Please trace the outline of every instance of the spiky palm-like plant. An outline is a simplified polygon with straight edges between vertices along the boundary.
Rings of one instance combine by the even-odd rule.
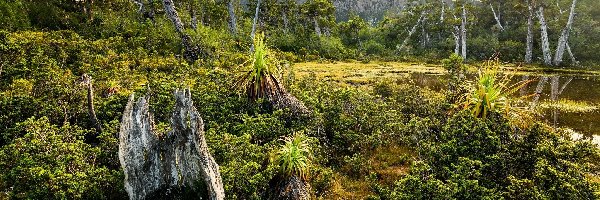
[[[506,115],[510,114],[511,108],[510,100],[509,96],[528,84],[531,80],[520,81],[511,85],[510,82],[512,76],[506,75],[503,77],[499,77],[498,73],[500,64],[498,60],[491,60],[486,62],[483,71],[479,71],[478,79],[471,92],[467,94],[462,108],[471,110],[473,116],[480,118],[486,118],[488,114],[493,111],[502,113]],[[526,98],[527,96],[519,98]]]
[[[304,106],[305,105],[289,93],[287,91],[283,85],[276,79],[277,67],[277,59],[273,58],[269,50],[264,41],[264,36],[262,33],[256,35],[254,39],[254,49],[251,55],[249,69],[238,80],[237,87],[245,91],[248,98],[253,101],[259,98],[265,98],[271,102],[275,107],[281,109],[288,108],[295,114],[299,114],[303,115],[309,113],[308,109]]]
[[[284,138],[285,144],[282,145],[277,153],[277,157],[276,162],[279,167],[281,173],[286,176],[297,176],[304,180],[306,180],[310,165],[311,152],[307,137],[303,134],[297,133],[292,136]]]
[[[253,100],[260,98],[272,96],[280,90],[278,81],[274,75],[276,72],[276,61],[270,57],[270,52],[264,42],[264,34],[257,34],[254,39],[254,50],[252,53],[250,69],[240,78],[240,83],[244,88],[249,98]]]
[[[267,199],[290,199],[301,200],[310,199],[310,186],[307,180],[311,164],[311,151],[308,139],[303,133],[297,133],[284,139],[284,143],[277,152],[275,159],[275,163],[279,169],[279,175],[274,177],[270,183],[270,191]]]

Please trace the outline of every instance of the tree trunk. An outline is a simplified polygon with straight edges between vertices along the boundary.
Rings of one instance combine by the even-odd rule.
[[[86,8],[87,6],[86,12],[87,10],[88,19],[89,21],[93,20],[94,15],[93,14],[93,7],[94,1],[92,0],[87,0],[86,3]]]
[[[541,33],[542,49],[544,60],[544,64],[549,66],[552,65],[552,61],[551,54],[550,46],[548,38],[547,29],[547,25],[544,16],[543,12],[543,8],[544,7],[540,6],[537,15],[538,19],[539,18]]]
[[[89,119],[95,128],[98,134],[102,133],[102,127],[97,118],[94,107],[94,96],[92,80],[91,76],[84,74],[82,77],[83,82],[87,87],[87,103]]]
[[[528,23],[527,31],[526,46],[525,63],[531,63],[533,54],[532,55],[533,47],[533,11],[532,7],[529,2],[528,0],[527,3],[529,13],[528,18],[527,24]]]
[[[191,37],[184,32],[184,27],[181,21],[175,8],[172,0],[163,0],[163,5],[165,10],[165,14],[166,14],[173,24],[182,41],[182,45],[183,45],[185,50],[184,57],[190,62],[196,61],[199,57],[200,50],[197,46],[193,44]]]
[[[468,59],[467,58],[467,42],[466,44],[467,36],[467,32],[466,27],[467,19],[465,6],[463,3],[462,8],[462,17],[460,30],[461,36],[461,54],[464,60]]]
[[[570,12],[569,17],[567,23],[565,27],[562,31],[561,35],[558,41],[554,62],[553,64],[556,66],[560,65],[562,63],[563,57],[567,42],[569,38],[571,28],[573,23],[576,5],[577,0],[573,0],[572,3]]]
[[[96,112],[94,109],[94,87],[92,83],[92,77],[84,73],[81,77],[83,83],[86,87],[87,89],[87,98],[88,116],[90,119],[90,121],[96,130],[96,133],[100,134],[101,132],[102,134],[102,126],[98,120],[98,117],[96,117]]]
[[[417,28],[421,23],[425,16],[426,12],[427,11],[422,11],[422,12],[419,18],[415,24],[408,33],[407,37],[404,39],[398,51],[402,51],[403,50],[410,39],[412,35],[413,35]]]
[[[237,25],[235,13],[235,7],[233,2],[238,0],[229,0],[228,4],[229,22],[229,27],[230,31],[233,35],[237,35]]]
[[[149,0],[148,2],[149,6],[148,6],[149,8],[147,12],[148,13],[147,15],[150,20],[154,23],[155,21],[155,11],[154,2],[153,0]]]
[[[282,28],[284,28],[283,31],[284,33],[288,33],[289,30],[288,29],[289,23],[286,12],[284,11],[286,10],[281,10],[281,13],[284,27]]]
[[[307,200],[311,199],[310,196],[310,184],[306,181],[303,180],[297,176],[292,176],[290,177],[274,177],[269,183],[269,190],[266,199],[269,200]]]
[[[313,21],[315,32],[319,38],[322,35],[320,27],[318,22],[318,18],[319,17],[315,16],[311,19],[313,19]]]
[[[146,98],[139,98],[136,103],[132,93],[123,115],[119,136],[119,160],[125,176],[125,188],[131,200],[144,199],[182,199],[183,195],[191,193],[183,189],[190,189],[200,197],[199,191],[194,191],[199,181],[203,181],[208,193],[208,199],[215,200],[222,200],[225,196],[218,165],[210,154],[204,135],[203,121],[193,104],[189,89],[175,92],[176,102],[171,121],[171,131],[158,135],[154,128],[154,120],[149,110],[149,105]]]
[[[445,4],[444,0],[441,0],[441,6],[442,6],[441,10],[440,19],[440,23],[443,23],[444,22],[445,12]]]
[[[492,11],[495,19],[501,31],[504,31],[505,30],[500,21],[500,19],[498,15],[496,13],[492,4],[491,3],[489,4]]]
[[[191,5],[190,6],[191,23],[191,26],[193,30],[197,30],[198,21],[197,17],[196,10],[195,6]]]
[[[423,25],[421,26],[422,32],[422,46],[423,48],[427,47],[430,43],[430,37],[429,33],[425,30],[425,26]],[[423,24],[425,24],[424,21]]]
[[[461,44],[460,29],[459,30],[458,26],[454,26],[454,30],[453,35],[455,39],[455,48],[454,52],[456,55],[460,55],[460,48]]]
[[[579,63],[576,59],[574,55],[571,50],[569,43],[567,41],[566,46],[568,54],[569,53],[572,63],[576,66],[580,65],[579,64]]]
[[[251,38],[254,39],[256,31],[256,28],[258,20],[259,13],[261,0],[258,0],[257,3],[256,9],[255,11],[255,15],[253,20],[253,24],[251,34]]]

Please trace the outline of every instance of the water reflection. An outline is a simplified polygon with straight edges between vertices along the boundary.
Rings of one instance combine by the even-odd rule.
[[[517,94],[521,96],[533,96],[529,100],[528,106],[532,109],[541,110],[542,120],[555,127],[567,127],[587,137],[594,135],[600,137],[600,125],[596,122],[600,122],[600,115],[597,110],[586,112],[573,112],[566,110],[559,109],[559,106],[551,106],[546,109],[536,108],[542,104],[551,104],[555,103],[562,104],[566,101],[581,102],[596,107],[600,106],[600,76],[585,76],[558,74],[540,76],[530,75],[517,76],[513,77],[515,83],[522,80],[532,80],[526,87],[521,88]],[[418,73],[411,73],[409,77],[412,83],[424,87],[439,91],[446,88],[447,76]],[[468,80],[475,80],[474,76],[468,76]]]

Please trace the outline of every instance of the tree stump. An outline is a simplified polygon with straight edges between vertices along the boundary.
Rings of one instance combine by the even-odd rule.
[[[184,199],[186,194],[193,194],[200,197],[202,192],[196,189],[205,190],[200,185],[206,185],[206,196],[212,200],[224,200],[224,191],[218,165],[210,154],[204,136],[203,121],[194,107],[189,89],[175,92],[176,103],[171,120],[171,130],[164,134],[158,135],[154,127],[154,120],[149,110],[148,100],[142,97],[135,101],[132,93],[125,109],[120,129],[119,158],[122,168],[125,174],[125,188],[131,199]]]

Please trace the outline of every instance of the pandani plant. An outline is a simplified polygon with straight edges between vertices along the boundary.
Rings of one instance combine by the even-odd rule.
[[[529,118],[526,109],[518,107],[512,102],[523,99],[533,96],[529,95],[512,98],[510,97],[533,80],[525,80],[514,83],[511,82],[513,76],[508,74],[501,76],[499,75],[500,67],[499,59],[494,59],[485,62],[484,67],[478,71],[478,77],[471,90],[469,93],[467,93],[462,104],[462,108],[470,110],[474,117],[485,118],[492,112],[497,112],[505,115],[510,119],[514,119],[515,115]]]
[[[277,59],[273,57],[265,42],[264,34],[260,33],[255,36],[253,43],[253,50],[250,55],[249,62],[245,62],[243,67],[247,68],[237,80],[236,86],[241,90],[245,91],[248,98],[252,101],[254,101],[260,98],[265,98],[277,108],[282,109],[289,108],[292,113],[301,115],[308,114],[309,112],[302,102],[293,96],[285,89],[284,85],[279,82],[276,76],[278,72],[278,63]]]
[[[305,181],[307,177],[307,172],[309,171],[311,163],[311,150],[309,145],[308,138],[304,134],[300,133],[295,134],[287,137],[283,139],[284,143],[280,148],[277,154],[275,162],[279,168],[281,174],[288,177],[294,176],[298,177]]]
[[[310,199],[310,186],[308,182],[308,176],[310,169],[312,156],[309,139],[307,136],[300,132],[284,138],[284,144],[280,146],[274,157],[274,163],[278,170],[278,175],[273,178],[270,183],[270,191],[267,199],[290,199],[299,200]]]

